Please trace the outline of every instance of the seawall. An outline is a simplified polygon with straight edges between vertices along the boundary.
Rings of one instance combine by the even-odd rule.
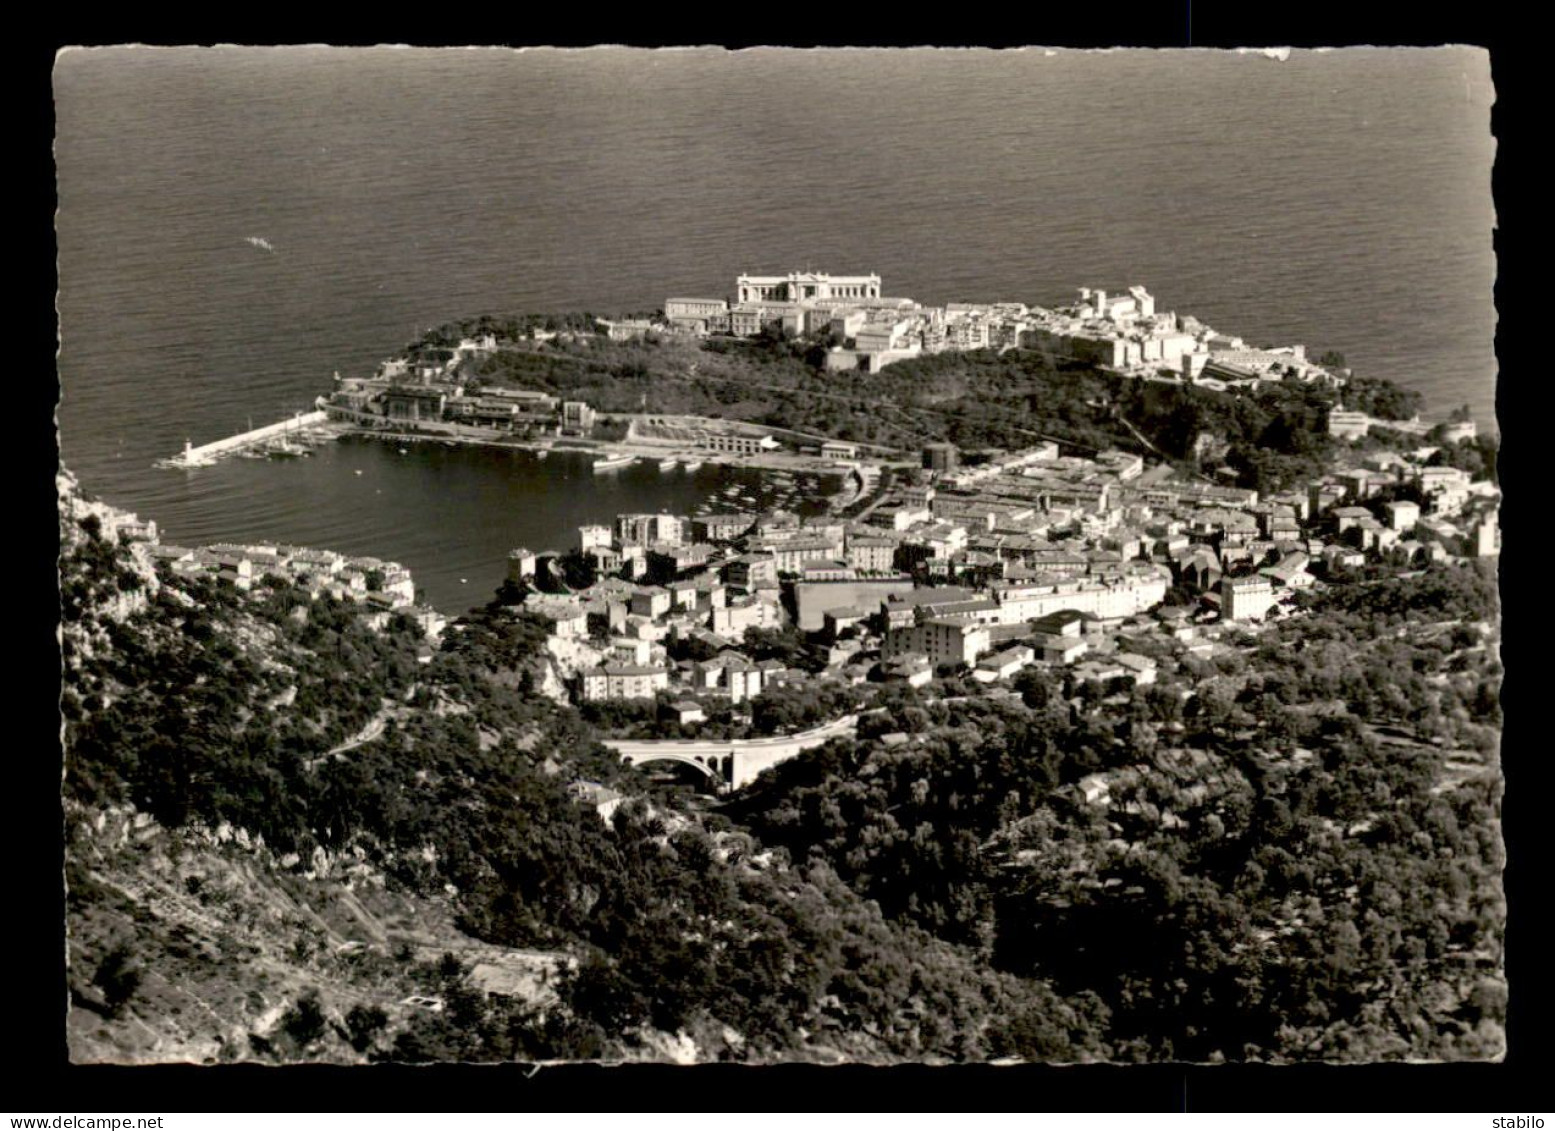
[[[305,413],[299,413],[289,419],[196,447],[186,447],[185,451],[165,462],[177,466],[193,467],[210,463],[221,457],[261,443],[309,428],[319,427],[327,422],[327,413],[321,410]]]

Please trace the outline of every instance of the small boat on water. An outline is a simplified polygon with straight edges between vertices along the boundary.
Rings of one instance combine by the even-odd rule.
[[[535,454],[537,459],[546,459],[550,453],[549,454],[549,449],[539,449]]]
[[[695,472],[704,466],[703,461],[699,460],[689,460],[683,465],[686,472]]]
[[[408,454],[408,449],[404,447],[400,447],[397,454],[404,455]]]
[[[606,456],[593,462],[593,471],[598,472],[617,470],[635,463],[636,457],[629,455],[617,455],[615,456]]]
[[[662,472],[667,472],[673,470],[679,466],[679,461],[674,458],[666,458],[658,461],[658,469]]]

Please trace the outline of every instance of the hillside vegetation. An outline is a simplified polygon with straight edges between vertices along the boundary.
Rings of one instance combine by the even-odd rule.
[[[1191,660],[1157,684],[1105,697],[1041,672],[1023,674],[1020,700],[929,698],[907,691],[859,734],[777,768],[730,810],[760,838],[799,857],[821,858],[888,915],[985,953],[993,968],[1050,981],[1062,992],[1095,994],[1108,1008],[1107,1039],[1117,1058],[1215,1060],[1485,1059],[1501,1055],[1504,1039],[1498,679],[1494,578],[1474,568],[1454,568],[1324,595],[1307,615],[1247,638],[1214,660]],[[1083,792],[1085,782],[1102,783],[1101,798]]]
[[[1032,350],[948,352],[895,362],[879,373],[825,371],[826,340],[712,338],[704,341],[666,335],[621,343],[583,334],[539,343],[522,338],[530,327],[546,327],[546,317],[474,318],[438,328],[410,347],[410,354],[454,344],[466,336],[492,333],[501,344],[494,352],[463,362],[462,380],[530,388],[585,401],[607,412],[679,413],[718,416],[914,451],[927,442],[949,440],[966,449],[1019,448],[1046,437],[1087,449],[1122,448],[1144,451],[1197,471],[1208,454],[1235,473],[1239,483],[1266,491],[1295,487],[1325,472],[1337,449],[1327,433],[1327,413],[1342,399],[1344,407],[1387,419],[1406,420],[1424,408],[1420,395],[1383,380],[1353,375],[1342,391],[1289,381],[1237,392],[1120,377]],[[1494,441],[1465,442],[1456,458],[1494,466]],[[549,317],[551,328],[584,330],[593,325],[590,316]],[[1370,446],[1390,443],[1382,433]]]
[[[157,576],[128,544],[109,544],[94,525],[66,520],[63,541],[66,761],[72,1055],[82,1060],[801,1059],[977,1059],[1005,1055],[1079,1061],[1107,1055],[1105,1010],[1091,994],[1059,995],[1044,981],[992,970],[975,951],[888,916],[848,887],[824,859],[791,861],[722,817],[701,815],[661,796],[597,745],[576,713],[533,694],[540,630],[494,606],[455,623],[431,664],[416,663],[416,634],[405,622],[372,634],[344,607],[281,586],[249,594]],[[613,785],[631,798],[608,823],[568,789],[577,780]],[[384,720],[378,737],[350,746],[375,717]]]

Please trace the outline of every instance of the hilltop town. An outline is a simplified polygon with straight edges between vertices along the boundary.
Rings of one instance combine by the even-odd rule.
[[[796,719],[826,727],[885,682],[917,687],[958,675],[998,696],[1028,668],[1062,671],[1071,683],[1113,689],[1151,685],[1161,667],[1225,652],[1232,634],[1303,613],[1303,597],[1335,584],[1409,574],[1430,564],[1496,556],[1498,487],[1458,454],[1477,439],[1472,419],[1432,425],[1345,409],[1338,399],[1352,375],[1339,365],[1309,362],[1302,346],[1254,349],[1191,318],[1160,311],[1143,286],[1118,294],[1084,287],[1076,305],[1051,311],[1014,302],[931,307],[882,296],[880,277],[801,273],[738,277],[732,300],[670,298],[654,319],[547,318],[438,346],[425,340],[369,378],[344,381],[320,407],[342,426],[408,438],[527,443],[541,454],[568,447],[594,452],[601,472],[646,459],[666,471],[717,460],[763,466],[808,513],[740,507],[733,488],[689,514],[619,514],[613,526],[583,526],[573,547],[513,549],[499,603],[546,626],[549,694],[592,706],[620,704],[613,727],[624,739],[727,740],[756,734],[751,704],[784,696],[811,703]],[[1271,492],[1167,458],[1123,417],[1134,451],[1044,440],[1016,449],[966,449],[939,439],[912,451],[724,417],[601,412],[586,402],[492,379],[490,358],[538,358],[555,342],[629,342],[656,335],[716,345],[719,339],[815,342],[823,372],[873,374],[926,354],[1029,351],[1114,379],[1183,387],[1199,398],[1298,397],[1325,448]],[[414,601],[414,584],[399,566],[283,547],[218,546],[195,550],[152,548],[175,574],[213,573],[246,588],[267,575],[361,601],[376,624],[406,611],[435,643],[445,618]],[[824,473],[846,484],[820,511],[811,491]],[[726,763],[716,763],[718,789],[743,784]],[[1199,434],[1194,455],[1216,440]]]
[[[665,301],[663,323],[676,332],[754,337],[766,331],[794,336],[827,333],[832,343],[825,360],[828,371],[875,371],[908,358],[948,351],[1022,348],[1039,350],[1133,376],[1200,382],[1211,388],[1268,380],[1326,381],[1342,385],[1343,377],[1307,360],[1304,346],[1252,349],[1240,338],[1223,335],[1195,318],[1157,310],[1155,298],[1143,286],[1131,286],[1122,294],[1084,286],[1074,304],[1050,309],[1014,302],[923,304],[906,297],[883,297],[880,275],[840,276],[808,271],[779,276],[738,276],[733,300],[671,297]],[[656,323],[640,319],[605,323],[608,334],[617,339],[649,333]]]
[[[494,355],[544,368],[545,350],[596,337],[609,343],[653,342],[710,343],[773,340],[809,343],[816,369],[827,374],[873,374],[912,359],[987,351],[1032,351],[1058,364],[1085,366],[1100,373],[1224,393],[1282,382],[1341,389],[1348,380],[1341,367],[1312,361],[1301,344],[1257,349],[1194,318],[1156,309],[1156,299],[1141,285],[1119,294],[1082,287],[1076,304],[1050,309],[1014,302],[924,304],[882,295],[879,275],[838,276],[796,271],[786,276],[738,276],[733,299],[670,297],[652,317],[536,319],[458,337],[437,331],[366,378],[337,379],[336,390],[319,400],[319,410],[338,425],[378,432],[496,443],[554,444],[635,456],[754,457],[769,454],[852,457],[861,451],[856,442],[713,415],[617,412],[603,414],[587,401],[513,384],[491,366]],[[1364,428],[1368,416],[1343,417],[1342,428]],[[699,365],[692,362],[677,379],[692,379]],[[600,429],[614,419],[624,428]]]

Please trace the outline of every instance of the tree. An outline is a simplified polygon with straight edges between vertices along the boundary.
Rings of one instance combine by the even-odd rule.
[[[1180,721],[1183,711],[1183,698],[1176,688],[1154,682],[1145,689],[1143,700],[1152,720],[1162,723],[1171,723]]]
[[[127,945],[122,943],[109,951],[99,963],[92,979],[101,991],[110,1016],[117,1016],[139,988],[142,980],[142,972],[132,961]]]
[[[804,639],[797,629],[791,626],[779,629],[748,628],[744,634],[743,649],[748,656],[757,661],[776,660],[788,667],[800,667],[809,655]]]
[[[1013,687],[1021,696],[1026,706],[1033,709],[1039,709],[1047,705],[1053,696],[1054,690],[1048,677],[1036,667],[1028,667],[1019,673],[1013,683]]]
[[[1210,728],[1222,727],[1230,723],[1235,704],[1234,696],[1224,683],[1217,681],[1207,681],[1198,686],[1192,703],[1195,716]]]
[[[309,989],[281,1018],[281,1028],[299,1048],[305,1048],[322,1038],[326,1030],[326,1022],[318,991]]]
[[[346,1015],[345,1022],[349,1044],[359,1053],[365,1053],[373,1044],[380,1033],[386,1028],[388,1021],[387,1013],[377,1005],[367,1006],[359,1003],[351,1008]]]

